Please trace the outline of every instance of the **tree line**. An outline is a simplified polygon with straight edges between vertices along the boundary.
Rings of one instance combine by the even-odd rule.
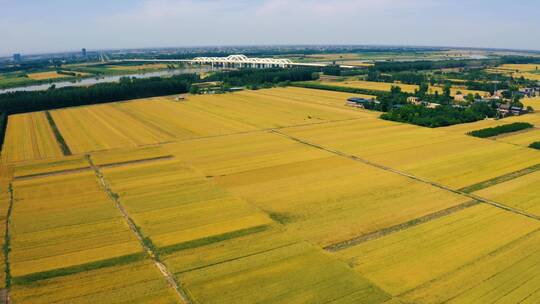
[[[47,110],[65,107],[96,104],[133,99],[184,93],[188,93],[192,84],[207,81],[222,81],[225,86],[250,86],[255,87],[267,84],[271,86],[282,82],[311,80],[318,77],[317,69],[309,68],[295,68],[291,69],[249,69],[233,71],[218,72],[202,80],[197,74],[186,74],[169,77],[155,77],[143,79],[124,77],[117,83],[104,83],[86,87],[76,87],[54,88],[54,84],[50,89],[43,91],[25,91],[0,94],[0,113],[11,114]]]
[[[458,108],[447,105],[443,105],[436,108],[428,108],[418,105],[407,105],[393,109],[388,112],[381,115],[382,119],[413,124],[426,127],[434,128],[481,120],[487,117],[494,117],[496,114],[496,110],[492,105],[485,103],[476,103],[467,108]]]

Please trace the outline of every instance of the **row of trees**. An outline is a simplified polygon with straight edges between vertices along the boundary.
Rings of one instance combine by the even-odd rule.
[[[423,106],[411,105],[407,105],[393,109],[388,112],[381,115],[382,120],[383,119],[407,123],[433,128],[463,123],[472,122],[484,119],[486,117],[494,117],[496,114],[496,110],[492,105],[484,103],[478,103],[466,108],[456,108],[448,105],[444,105],[436,108],[427,108]]]
[[[0,113],[10,114],[46,110],[65,107],[104,103],[123,100],[181,93],[188,92],[190,84],[194,82],[200,81],[199,76],[194,74],[173,76],[169,78],[160,78],[138,79],[126,77],[122,78],[119,83],[107,83],[99,84],[88,87],[69,87],[57,89],[53,87],[45,91],[14,92],[0,95]]]
[[[46,110],[65,107],[104,103],[132,99],[184,93],[189,92],[192,85],[203,81],[197,74],[185,74],[166,78],[156,77],[145,79],[141,79],[126,77],[121,78],[119,83],[107,83],[99,84],[88,87],[69,87],[57,89],[53,87],[47,91],[15,92],[0,95],[0,113],[10,114]],[[222,81],[225,86],[249,86],[253,88],[262,87],[269,87],[279,83],[294,81],[301,81],[312,80],[318,77],[318,69],[308,68],[296,68],[292,69],[249,69],[216,73],[203,80],[206,81]]]
[[[318,78],[318,73],[321,69],[313,68],[291,68],[289,69],[274,68],[270,69],[244,69],[225,72],[219,72],[209,76],[204,81],[221,81],[227,86],[248,86],[256,88],[256,87],[265,86],[291,81],[303,81],[314,80]]]

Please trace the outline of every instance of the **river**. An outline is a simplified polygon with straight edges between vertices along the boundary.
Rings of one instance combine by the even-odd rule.
[[[10,88],[4,89],[0,89],[0,94],[24,91],[37,91],[46,90],[54,84],[56,88],[79,86],[88,86],[100,83],[105,83],[118,82],[123,77],[147,78],[154,77],[164,77],[183,74],[207,72],[211,70],[211,68],[200,67],[202,68],[187,68],[171,70],[166,70],[151,72],[134,74],[124,75],[104,76],[100,77],[86,78],[76,80],[52,82],[43,84],[34,85]]]

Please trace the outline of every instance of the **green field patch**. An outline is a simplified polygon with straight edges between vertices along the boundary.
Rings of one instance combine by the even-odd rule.
[[[62,268],[47,271],[39,272],[17,277],[12,278],[12,284],[25,285],[34,283],[38,281],[57,277],[70,275],[82,272],[104,268],[114,266],[124,265],[145,259],[147,254],[142,252],[136,253],[108,259]]]
[[[177,251],[195,248],[205,246],[210,244],[227,240],[244,236],[251,234],[262,232],[268,229],[270,227],[267,225],[261,225],[263,226],[258,226],[226,233],[222,234],[194,240],[177,244],[172,245],[159,248],[157,251],[160,254],[170,254]]]
[[[535,127],[532,124],[524,122],[517,122],[511,124],[503,125],[490,128],[487,128],[474,131],[468,133],[468,135],[481,138],[487,138],[492,137],[503,134],[515,132]]]

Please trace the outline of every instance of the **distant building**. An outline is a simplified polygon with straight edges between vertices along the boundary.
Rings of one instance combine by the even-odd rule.
[[[13,61],[18,62],[22,61],[22,58],[21,54],[17,53],[13,54]]]
[[[85,57],[87,56],[87,52],[86,48],[82,48],[81,50],[81,54],[84,58]]]
[[[454,101],[459,102],[464,102],[465,100],[465,98],[466,96],[462,94],[456,94],[454,97]]]
[[[370,99],[359,97],[352,97],[347,99],[347,105],[357,107],[364,108],[366,104],[373,103],[379,103],[378,101]]]
[[[410,96],[412,97],[408,97],[407,100],[408,103],[416,105],[421,105],[422,103],[418,97]]]
[[[435,103],[427,103],[426,107],[432,109],[433,109],[437,108],[441,106],[441,104]]]
[[[513,106],[509,104],[505,103],[507,104],[500,104],[497,109],[499,113],[502,117],[511,116],[517,116],[522,115],[528,113],[528,111],[521,106]]]
[[[530,88],[526,87],[528,88],[520,88],[518,92],[528,97],[533,97],[537,96],[537,94],[538,90],[535,88]]]

